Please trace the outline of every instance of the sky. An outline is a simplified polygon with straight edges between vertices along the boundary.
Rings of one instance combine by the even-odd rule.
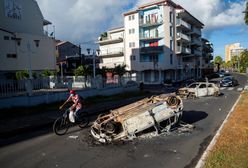
[[[40,8],[44,18],[52,22],[55,28],[55,35],[57,39],[71,42],[75,44],[79,44],[84,48],[94,48],[97,46],[92,46],[97,40],[101,33],[110,29],[123,26],[123,13],[133,9],[142,4],[154,1],[152,0],[77,0],[36,0]],[[246,0],[174,0],[172,1],[182,6],[205,25],[202,33],[203,37],[208,39],[214,45],[214,56],[221,55],[224,59],[225,51],[225,45],[240,42],[242,47],[248,48],[248,25],[244,24],[244,12]],[[53,31],[53,26],[51,26],[47,29],[51,32]]]

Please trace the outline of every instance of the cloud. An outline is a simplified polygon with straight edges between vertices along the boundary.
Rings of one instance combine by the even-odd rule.
[[[102,1],[96,0],[60,0],[37,0],[38,4],[45,19],[51,21],[55,27],[56,38],[64,40],[71,41],[75,43],[79,43],[87,41],[92,41],[92,43],[97,40],[97,37],[104,31],[110,28],[123,25],[122,13],[124,12],[123,10],[128,4],[128,0],[117,1],[115,0],[106,0]],[[53,30],[50,28],[50,32]]]

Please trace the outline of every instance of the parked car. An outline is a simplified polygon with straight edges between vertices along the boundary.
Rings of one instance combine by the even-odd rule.
[[[227,76],[223,78],[220,82],[220,86],[228,87],[237,86],[238,85],[238,81],[232,76]]]
[[[214,83],[204,82],[197,82],[190,84],[188,87],[180,88],[178,91],[179,96],[183,98],[191,98],[207,96],[218,96],[220,93],[220,89]]]

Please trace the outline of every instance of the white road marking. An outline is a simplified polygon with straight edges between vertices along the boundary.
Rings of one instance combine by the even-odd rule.
[[[221,87],[220,90],[225,90],[226,88],[225,87]]]
[[[234,89],[234,88],[235,87],[231,87],[227,89],[230,91]]]

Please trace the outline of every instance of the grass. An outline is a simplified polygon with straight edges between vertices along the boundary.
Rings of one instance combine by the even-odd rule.
[[[233,113],[230,116],[228,122],[224,126],[218,139],[215,145],[209,154],[205,164],[203,168],[248,168],[248,91],[242,93],[242,97],[235,108]]]
[[[3,119],[13,118],[30,115],[31,114],[40,113],[50,111],[55,111],[59,109],[59,106],[63,104],[63,102],[55,102],[57,103],[46,104],[30,107],[18,107],[6,109],[2,109],[0,115],[0,120]],[[147,92],[135,91],[133,92],[127,92],[113,95],[109,96],[103,96],[101,95],[89,97],[85,99],[84,100],[84,106],[89,106],[96,105],[96,104],[104,102],[121,100],[130,98],[135,97],[148,95],[148,93]],[[69,102],[68,105],[69,107]]]

